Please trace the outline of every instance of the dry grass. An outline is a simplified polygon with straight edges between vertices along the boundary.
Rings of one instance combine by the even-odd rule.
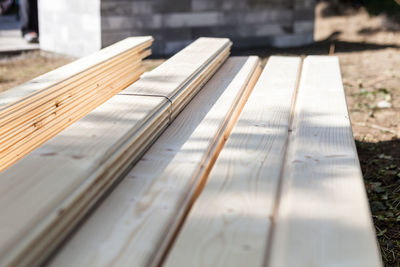
[[[36,51],[14,56],[4,57],[0,59],[0,92],[4,91],[11,88],[28,81],[40,75],[72,61],[72,58],[55,55],[46,54]]]

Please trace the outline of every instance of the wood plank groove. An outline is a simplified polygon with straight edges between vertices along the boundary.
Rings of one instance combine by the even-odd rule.
[[[280,165],[283,158],[290,117],[291,104],[294,98],[294,92],[300,65],[300,58],[271,57],[259,79],[227,141],[211,171],[203,190],[190,211],[165,261],[163,266],[263,266],[264,259],[277,183],[279,178]]]
[[[381,266],[380,258],[354,141],[341,78],[339,63],[337,57],[324,57],[312,56],[305,59],[296,105],[292,132],[289,142],[287,158],[282,176],[282,185],[272,244],[268,266],[278,267],[289,266],[307,267],[311,266],[374,267]]]

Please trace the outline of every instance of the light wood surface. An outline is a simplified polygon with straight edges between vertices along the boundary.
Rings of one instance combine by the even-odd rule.
[[[139,83],[134,87],[128,89],[127,92],[144,95],[149,95],[164,96],[171,98],[182,88],[176,88],[172,91],[168,85],[178,83],[184,85],[196,76],[200,72],[204,70],[215,57],[223,53],[223,51],[229,51],[231,44],[230,40],[225,38],[199,38],[189,46],[188,46],[165,62],[156,69],[143,75]]]
[[[141,96],[127,93],[114,96],[105,103],[9,168],[0,173],[0,211],[3,215],[0,219],[0,266],[37,266],[48,256],[124,172],[141,157],[141,156],[170,123],[172,110],[171,102],[162,96]],[[173,108],[178,114],[190,99],[188,91],[198,91],[200,86],[210,77],[223,62],[225,57],[216,54],[214,58],[204,58],[208,63],[199,70],[192,70],[197,75],[187,74],[194,79],[184,79],[174,82],[162,81],[166,91],[177,92],[173,97],[182,102],[183,105]],[[223,43],[221,53],[225,53],[230,48]],[[186,53],[187,60],[196,56]]]
[[[259,60],[255,57],[248,58],[230,58],[153,145],[150,149],[80,229],[74,235],[49,264],[49,266],[156,266],[163,255],[195,193],[198,186],[212,165],[239,112],[259,75]]]
[[[278,210],[273,233],[272,248],[268,266],[281,267],[339,266],[344,267],[376,267],[381,266],[377,245],[354,141],[341,78],[339,63],[337,57],[307,57],[304,63],[295,111],[291,136],[282,176],[282,185]]]
[[[272,214],[281,167],[284,155],[292,104],[300,65],[300,58],[271,57],[265,68],[230,135],[209,176],[204,189],[194,204],[177,237],[163,266],[263,266],[264,257],[266,252],[270,226],[270,218]]]

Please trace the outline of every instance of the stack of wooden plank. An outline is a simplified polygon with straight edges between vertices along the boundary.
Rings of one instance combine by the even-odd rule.
[[[248,97],[261,71],[258,57],[231,57],[189,105],[175,120],[127,175],[110,195],[53,260],[49,266],[158,266],[176,233],[200,186],[204,182]]]
[[[381,267],[380,259],[351,130],[337,57],[312,57],[303,60],[295,57],[272,57],[258,80],[257,58],[230,58],[221,69],[146,153],[143,157],[49,263],[50,267],[85,266],[167,266],[196,266],[307,267],[312,266]]]
[[[0,171],[5,169],[28,153],[42,144],[73,123],[83,117],[95,108],[137,80],[144,71],[141,63],[143,58],[151,54],[149,47],[153,41],[153,37],[131,37],[84,58],[62,67],[39,77],[25,84],[0,94]]]
[[[229,55],[231,43],[228,39],[201,38],[159,67],[147,74],[143,78],[115,96],[66,129],[0,174],[0,211],[2,215],[0,219],[0,266],[34,266],[40,264],[59,244],[122,174],[133,165],[223,63]]]

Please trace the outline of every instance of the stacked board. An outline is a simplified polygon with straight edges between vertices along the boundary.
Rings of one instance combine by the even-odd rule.
[[[134,167],[88,220],[48,265],[53,266],[158,266],[178,229],[181,221],[190,207],[200,185],[204,182],[233,126],[257,79],[261,70],[258,57],[231,57],[182,113],[174,121],[143,157]]]
[[[124,40],[93,54],[41,76],[27,83],[0,94],[0,171],[5,169],[73,123],[77,121],[88,113],[137,80],[144,71],[141,63],[143,58],[151,54],[149,47],[152,43],[152,37],[132,37]]]
[[[140,80],[119,93],[40,147],[0,174],[0,211],[2,215],[0,219],[0,266],[36,266],[43,262],[104,194],[139,158],[223,63],[229,55],[231,43],[228,39],[208,38],[200,38],[159,67],[147,74]]]

